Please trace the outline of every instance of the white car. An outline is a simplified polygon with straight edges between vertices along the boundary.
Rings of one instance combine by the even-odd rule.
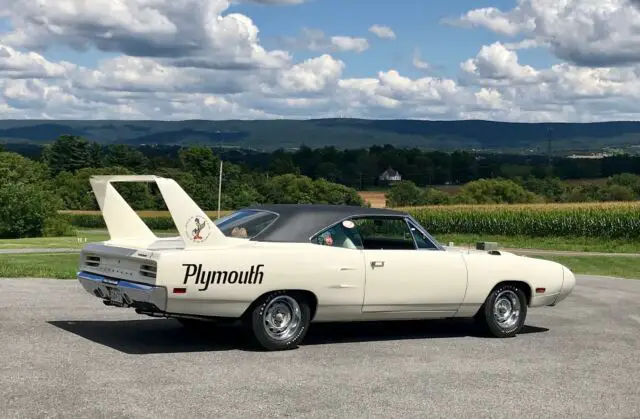
[[[131,307],[140,315],[176,318],[185,325],[200,324],[204,321],[241,320],[256,344],[267,350],[278,350],[297,347],[303,340],[311,323],[452,318],[472,318],[492,336],[513,337],[523,328],[528,308],[555,305],[571,293],[576,281],[572,272],[561,264],[500,251],[455,250],[443,247],[409,214],[389,209],[330,205],[265,205],[242,209],[213,222],[175,181],[160,176],[95,176],[90,180],[110,235],[110,241],[87,244],[82,250],[78,279],[84,288],[110,306]],[[146,225],[113,187],[112,182],[156,182],[179,233],[178,237],[158,238]]]

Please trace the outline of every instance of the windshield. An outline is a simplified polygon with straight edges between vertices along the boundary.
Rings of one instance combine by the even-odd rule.
[[[270,225],[279,215],[269,211],[253,210],[240,210],[216,220],[214,223],[226,236],[250,239],[256,236]]]

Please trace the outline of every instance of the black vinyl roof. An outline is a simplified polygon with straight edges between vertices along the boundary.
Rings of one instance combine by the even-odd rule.
[[[389,209],[342,205],[314,204],[264,204],[243,208],[243,210],[257,210],[268,211],[278,214],[278,218],[268,227],[250,240],[276,242],[309,242],[310,237],[322,230],[347,218],[358,217],[393,216],[398,217],[407,216],[405,212]]]

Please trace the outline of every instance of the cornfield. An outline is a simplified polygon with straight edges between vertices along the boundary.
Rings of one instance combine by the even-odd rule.
[[[640,238],[640,202],[609,202],[604,203],[538,204],[508,205],[478,205],[440,206],[401,208],[411,214],[432,234],[484,234],[537,237],[549,236],[564,237],[598,237],[628,239],[636,240]]]
[[[640,202],[609,202],[605,203],[537,204],[509,205],[456,205],[398,208],[411,214],[433,234],[476,234],[539,237],[547,236],[560,237],[596,237],[640,240]],[[62,211],[63,215],[76,227],[87,228],[104,228],[104,222],[99,211]],[[140,211],[139,214],[150,228],[160,230],[176,228],[167,211]],[[217,211],[207,211],[208,215],[214,219],[217,215]],[[228,210],[221,214],[226,215]]]

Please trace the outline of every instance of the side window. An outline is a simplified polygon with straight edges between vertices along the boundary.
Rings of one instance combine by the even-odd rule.
[[[314,244],[352,249],[362,249],[362,242],[354,223],[350,220],[346,220],[321,232],[311,239]]]
[[[362,244],[364,249],[375,250],[415,250],[416,248],[413,236],[407,224],[403,218],[395,217],[368,217],[354,220],[362,239]]]
[[[419,249],[428,249],[437,250],[438,248],[429,238],[423,235],[416,227],[412,222],[408,221],[409,227]]]

